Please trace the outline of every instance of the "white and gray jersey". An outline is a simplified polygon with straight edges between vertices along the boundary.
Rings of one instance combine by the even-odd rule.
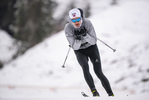
[[[93,26],[91,22],[87,19],[83,18],[82,20],[83,20],[81,27],[79,29],[74,27],[73,24],[72,24],[70,19],[69,18],[69,23],[66,24],[64,29],[66,37],[71,47],[75,50],[83,49],[87,48],[92,45],[95,45],[97,41],[96,34]],[[87,35],[82,37],[81,40],[76,40],[74,36],[74,30],[79,30],[83,27],[85,27],[87,31]]]

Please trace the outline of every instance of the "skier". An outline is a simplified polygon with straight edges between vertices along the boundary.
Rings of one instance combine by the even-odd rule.
[[[89,71],[89,67],[88,63],[89,57],[93,65],[94,69],[94,71],[97,76],[100,80],[102,84],[109,96],[114,96],[109,82],[105,75],[104,75],[102,71],[100,57],[98,49],[96,44],[97,40],[96,35],[94,28],[92,24],[89,20],[85,18],[83,14],[83,10],[80,8],[74,8],[69,11],[69,23],[66,24],[64,30],[65,30],[65,34],[68,41],[70,45],[73,49],[75,53],[76,57],[78,61],[78,62],[82,68],[84,76],[85,79],[89,87],[90,88],[93,95],[94,96],[100,96],[96,88],[92,77]]]

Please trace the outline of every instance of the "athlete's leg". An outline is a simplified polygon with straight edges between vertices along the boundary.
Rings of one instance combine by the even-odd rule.
[[[103,86],[108,94],[109,94],[113,93],[109,82],[105,75],[103,74],[102,70],[100,57],[99,52],[97,46],[98,45],[95,45],[91,47],[89,51],[88,49],[89,53],[89,56],[93,65],[95,74],[96,74],[99,79],[100,79]]]
[[[89,71],[88,58],[87,54],[86,56],[84,52],[83,54],[83,51],[79,50],[76,51],[75,52],[76,56],[79,63],[83,70],[84,77],[87,83],[90,88],[90,89],[95,88],[94,82],[92,77]]]

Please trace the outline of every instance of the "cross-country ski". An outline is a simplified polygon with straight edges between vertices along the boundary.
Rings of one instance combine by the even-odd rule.
[[[80,93],[85,97],[90,97],[88,95],[83,92]]]

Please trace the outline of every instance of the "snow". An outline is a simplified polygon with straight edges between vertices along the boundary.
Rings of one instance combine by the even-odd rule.
[[[17,50],[15,45],[14,47],[15,40],[6,33],[5,31],[1,30],[0,31],[0,61],[4,63],[9,62],[7,61],[11,60],[12,56],[16,53]]]
[[[100,82],[97,78],[93,71],[92,65],[90,62],[90,71],[94,78],[95,83],[99,92],[101,96],[101,100],[110,100],[108,99],[117,100],[134,100],[147,100],[149,97],[149,81],[142,81],[149,78],[149,64],[148,60],[149,50],[149,19],[148,21],[149,15],[148,11],[149,9],[149,1],[145,0],[119,0],[119,4],[114,6],[109,6],[110,0],[91,0],[92,10],[92,15],[89,19],[93,24],[98,38],[99,38],[117,50],[115,53],[99,41],[97,44],[99,48],[103,69],[104,74],[106,75],[110,82],[115,95],[116,96],[112,98],[107,97],[107,95]],[[3,98],[49,98],[53,100],[64,99],[86,99],[91,99],[89,98],[81,98],[81,92],[82,90],[91,96],[90,91],[83,77],[82,70],[77,61],[74,53],[72,49],[71,50],[65,65],[66,69],[61,67],[63,63],[69,48],[68,43],[64,34],[64,31],[62,31],[46,39],[41,43],[30,49],[23,55],[18,58],[5,66],[0,72],[0,97]],[[10,38],[8,45],[12,43]],[[96,100],[97,98],[93,98]]]

